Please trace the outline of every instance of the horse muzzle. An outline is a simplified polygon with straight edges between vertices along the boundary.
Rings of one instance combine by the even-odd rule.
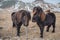
[[[24,24],[24,26],[28,26],[28,24]]]
[[[33,16],[32,21],[32,22],[36,22],[35,18]]]
[[[37,22],[34,20],[32,20],[32,22]]]

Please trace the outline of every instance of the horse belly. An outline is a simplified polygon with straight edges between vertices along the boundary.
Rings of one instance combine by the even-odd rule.
[[[54,21],[55,20],[51,17],[53,16],[47,16],[45,21],[44,24],[45,25],[51,25]]]

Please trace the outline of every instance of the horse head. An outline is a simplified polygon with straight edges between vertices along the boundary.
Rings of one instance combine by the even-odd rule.
[[[43,21],[45,18],[45,14],[40,6],[36,6],[38,7],[34,7],[33,10],[33,15],[32,22],[35,22],[39,20]]]

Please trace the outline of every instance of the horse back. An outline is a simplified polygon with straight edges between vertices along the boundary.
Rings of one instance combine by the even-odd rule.
[[[56,19],[56,17],[54,13],[50,13],[46,14],[45,24],[48,25],[55,23]]]

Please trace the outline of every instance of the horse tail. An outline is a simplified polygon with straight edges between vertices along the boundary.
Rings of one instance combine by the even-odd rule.
[[[56,16],[54,14],[54,23],[56,23]]]

